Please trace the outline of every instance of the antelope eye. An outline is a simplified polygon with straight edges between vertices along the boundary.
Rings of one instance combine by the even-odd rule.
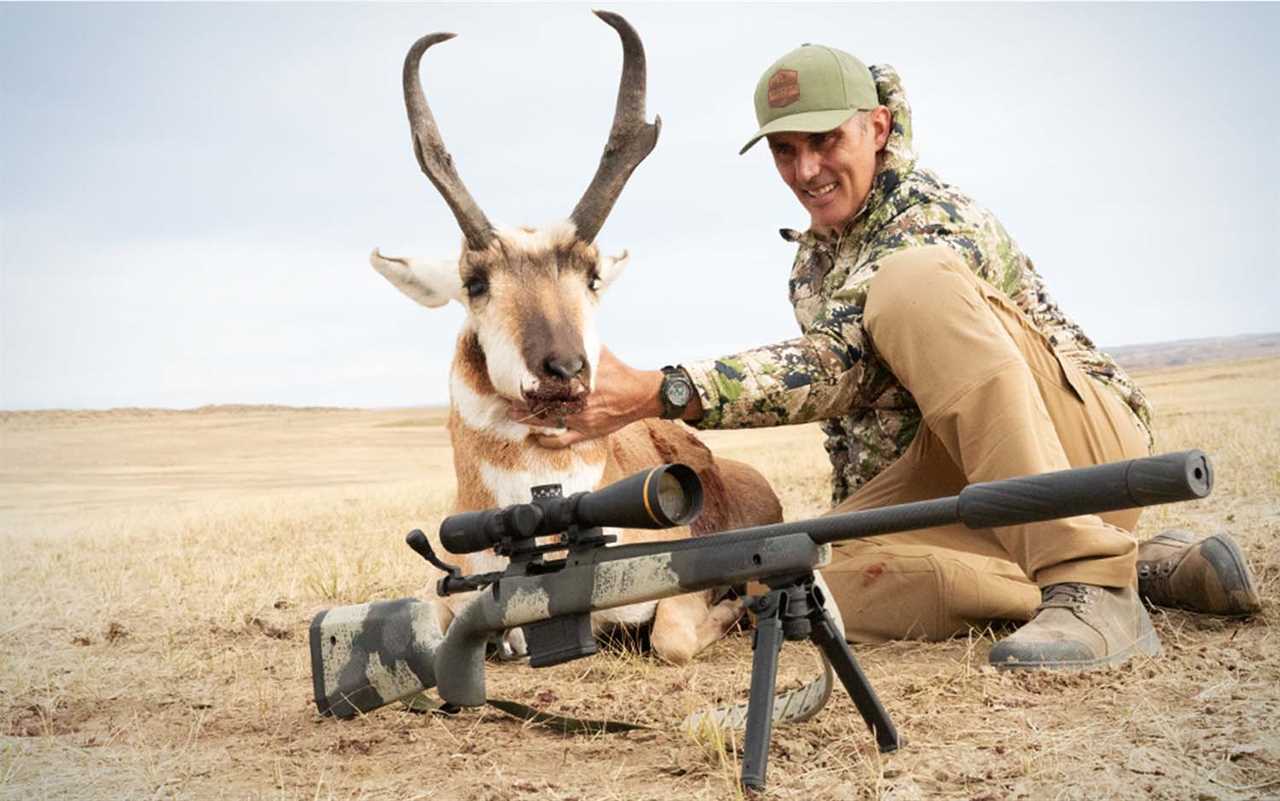
[[[603,286],[602,278],[597,274],[594,273],[589,276],[587,285],[590,291],[595,292],[599,292]]]
[[[489,286],[487,279],[482,277],[475,277],[464,283],[464,289],[469,299],[475,299],[487,293]]]

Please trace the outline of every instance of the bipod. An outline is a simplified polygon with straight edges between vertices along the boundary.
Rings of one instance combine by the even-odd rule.
[[[748,606],[756,615],[753,643],[753,658],[741,777],[741,784],[748,789],[761,792],[764,788],[773,722],[774,693],[779,654],[784,640],[811,640],[819,647],[850,696],[883,754],[897,750],[901,743],[896,730],[845,640],[825,607],[825,599],[811,572],[797,576],[766,580],[770,590],[766,595],[753,597]]]

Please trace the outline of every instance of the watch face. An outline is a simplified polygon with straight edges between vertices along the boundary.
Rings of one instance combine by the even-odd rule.
[[[686,381],[670,381],[666,391],[668,401],[673,405],[678,407],[686,405],[691,398],[691,387]]]

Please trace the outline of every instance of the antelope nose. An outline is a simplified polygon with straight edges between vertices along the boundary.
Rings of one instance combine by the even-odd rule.
[[[586,361],[577,355],[570,358],[564,358],[556,356],[551,356],[546,359],[543,366],[547,373],[565,380],[571,379],[581,373]]]

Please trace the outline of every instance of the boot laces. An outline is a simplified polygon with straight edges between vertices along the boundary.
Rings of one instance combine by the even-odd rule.
[[[1138,567],[1139,589],[1143,596],[1158,604],[1169,598],[1171,594],[1171,575],[1175,568],[1180,562],[1176,559],[1166,559],[1155,562],[1147,562],[1139,563]]]
[[[1089,597],[1089,585],[1080,583],[1058,583],[1042,588],[1042,601],[1037,610],[1038,611],[1049,608],[1064,608],[1079,612],[1087,604]]]

